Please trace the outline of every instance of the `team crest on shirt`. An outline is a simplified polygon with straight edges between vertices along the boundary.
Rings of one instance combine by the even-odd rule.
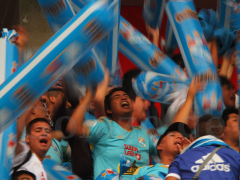
[[[146,143],[144,138],[140,136],[138,139],[139,142],[142,147],[146,147]]]
[[[54,151],[58,152],[58,150],[53,144],[52,147],[54,150]]]

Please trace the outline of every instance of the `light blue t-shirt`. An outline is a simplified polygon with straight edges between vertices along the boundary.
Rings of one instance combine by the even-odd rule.
[[[160,163],[157,164],[149,166],[145,166],[140,168],[136,170],[132,177],[132,180],[135,180],[145,175],[151,176],[154,177],[159,177],[163,179],[165,179],[165,178],[168,173],[168,167]]]
[[[149,154],[157,154],[156,145],[156,141],[154,144],[151,134],[147,134],[146,130],[139,126],[133,127],[131,131],[128,131],[124,129],[119,125],[115,122],[103,117],[98,120],[91,120],[84,123],[89,129],[88,142],[93,144],[94,164],[94,179],[105,169],[109,169],[117,170],[120,162],[120,156],[121,154],[125,156],[127,160],[129,160],[132,162],[136,161],[136,166],[141,167],[149,164]],[[123,175],[124,180],[131,179],[131,175]]]

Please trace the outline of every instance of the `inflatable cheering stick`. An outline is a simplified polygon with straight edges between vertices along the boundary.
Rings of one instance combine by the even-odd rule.
[[[217,0],[217,7],[216,11],[217,23],[218,28],[224,27],[228,29],[230,28],[230,21],[231,11],[231,7],[228,5],[231,4],[233,1],[235,4],[235,0]]]
[[[118,85],[118,83],[116,80],[117,76],[119,76],[118,65],[119,64],[118,59],[119,33],[120,13],[120,0],[108,0],[108,4],[110,7],[112,3],[116,4],[115,9],[114,7],[115,19],[116,23],[115,24],[112,31],[109,33],[107,37],[102,40],[94,47],[95,53],[98,57],[98,59],[102,61],[102,63],[106,65],[106,66],[109,70],[111,78],[110,81],[110,85]],[[72,6],[75,11],[75,12],[79,12],[84,6],[92,1],[97,1],[95,0],[82,0],[80,1],[76,0],[72,0],[71,2]]]
[[[183,71],[168,57],[162,52],[154,45],[143,35],[128,23],[125,19],[121,17],[120,26],[120,35],[119,50],[126,56],[136,65],[142,70],[145,71],[152,71],[172,76],[178,78],[182,80],[186,80],[187,78]]]
[[[62,0],[63,1],[55,0],[46,1],[44,0],[38,0],[39,3],[54,33],[55,33],[65,25],[70,19],[74,17],[76,13],[73,10],[72,5],[68,2],[70,1]],[[83,70],[85,72],[77,72],[80,76],[78,79],[81,79],[81,82],[77,82],[75,83],[80,83],[82,85],[89,85],[95,83],[101,82],[104,76],[104,68],[99,60],[93,56],[93,52],[91,51],[84,57],[84,61],[82,58],[77,64],[77,67],[74,66],[73,69]],[[67,58],[69,57],[63,55],[61,58]],[[70,70],[69,73],[74,73],[73,70]],[[74,42],[75,46],[79,42]],[[68,84],[71,80],[67,80]],[[91,60],[88,63],[87,60]],[[81,76],[83,73],[84,75],[85,76]],[[88,68],[89,64],[91,66]],[[92,58],[88,58],[90,57],[94,57]]]
[[[23,112],[45,92],[49,89],[60,76],[64,74],[70,69],[83,57],[91,50],[93,46],[97,43],[112,30],[113,26],[112,8],[107,8],[105,1],[99,1],[97,2],[86,6],[61,29],[39,49],[39,50],[28,62],[23,65],[0,86],[0,115],[1,119],[0,124],[0,133],[4,130]],[[68,58],[58,58],[62,55],[68,56]],[[79,43],[72,43],[77,42]]]
[[[2,34],[3,37],[0,38],[0,84],[2,84],[10,75],[16,71],[18,63],[18,56],[19,56],[17,47],[14,43],[18,35],[15,30],[9,31],[8,30],[4,28]],[[9,175],[12,169],[12,161],[15,154],[17,127],[17,123],[16,121],[10,125],[4,132],[0,133],[0,145],[1,149],[0,158],[0,179],[10,179]]]
[[[143,10],[143,16],[146,23],[147,24],[151,25],[149,26],[155,29],[158,26],[160,30],[161,23],[163,18],[164,11],[166,0],[146,0],[144,1]]]
[[[224,107],[223,102],[221,88],[220,84],[218,80],[216,69],[213,62],[209,49],[200,24],[198,18],[193,2],[189,0],[181,1],[174,1],[172,0],[167,3],[166,9],[167,15],[170,21],[182,55],[188,74],[190,78],[197,76],[206,82],[206,88],[204,92],[200,92],[196,94],[194,105],[195,109],[195,113],[199,116],[206,114],[212,114],[216,116],[221,116],[222,111]]]
[[[133,88],[137,95],[142,98],[145,99],[156,102],[158,102],[166,104],[170,104],[178,97],[182,95],[180,94],[186,94],[188,87],[189,83],[181,81],[177,78],[173,78],[170,76],[165,75],[149,71],[142,73],[135,78],[132,82]]]
[[[69,179],[80,180],[82,179],[80,178],[62,166],[58,164],[54,161],[50,159],[46,159],[42,162],[45,172],[46,170],[47,176],[47,178],[53,180],[65,180]]]
[[[172,55],[174,52],[178,45],[176,39],[174,35],[173,30],[170,24],[169,20],[168,19],[166,28],[165,43],[165,48],[168,55]]]
[[[102,64],[96,55],[93,52],[95,51],[91,51],[81,59],[64,77],[68,83],[69,83],[73,85],[75,80],[78,81],[74,83],[78,83],[81,85],[92,86],[93,86],[101,82],[104,77],[104,68]]]

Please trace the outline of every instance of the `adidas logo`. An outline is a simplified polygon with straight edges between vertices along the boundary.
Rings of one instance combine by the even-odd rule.
[[[120,135],[118,135],[117,138],[122,139],[124,138]]]
[[[217,171],[221,171],[228,172],[230,171],[230,164],[224,164],[224,160],[217,154],[214,154],[214,155],[208,162],[205,166],[203,170]],[[202,158],[194,162],[197,164],[198,164],[200,165],[195,165],[191,167],[191,171],[193,172],[197,172],[199,168],[204,161],[210,154],[211,153],[206,154],[208,155],[202,156]]]

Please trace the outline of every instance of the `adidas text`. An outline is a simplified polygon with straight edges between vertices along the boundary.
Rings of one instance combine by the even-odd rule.
[[[222,171],[229,172],[230,170],[230,164],[209,164],[205,165],[205,166],[203,170],[218,171]],[[194,165],[196,166],[192,166],[191,169],[192,172],[197,172],[200,166],[201,165]]]

